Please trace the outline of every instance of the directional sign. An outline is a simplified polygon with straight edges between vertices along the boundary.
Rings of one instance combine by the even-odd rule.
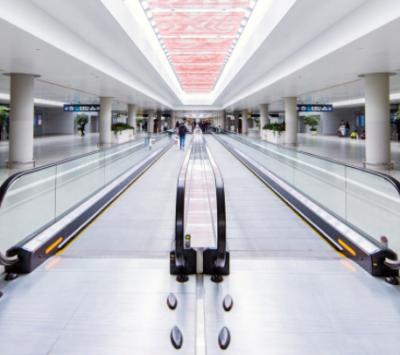
[[[333,106],[331,105],[322,105],[316,104],[318,105],[297,105],[298,112],[333,112]]]
[[[69,105],[64,105],[64,112],[99,112],[100,110],[100,105],[96,104],[82,105],[77,105],[71,104]]]

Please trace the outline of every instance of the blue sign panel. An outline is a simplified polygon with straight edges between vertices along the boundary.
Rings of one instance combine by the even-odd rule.
[[[100,110],[100,105],[96,104],[90,104],[88,105],[64,105],[64,112],[99,112]]]
[[[333,106],[331,105],[323,105],[317,104],[315,105],[297,105],[298,112],[333,112]]]

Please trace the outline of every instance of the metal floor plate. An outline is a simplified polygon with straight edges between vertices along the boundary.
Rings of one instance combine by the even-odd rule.
[[[374,355],[378,354],[393,355],[399,354],[400,344],[400,294],[399,289],[374,278],[348,260],[293,260],[280,258],[256,259],[234,259],[231,265],[233,272],[222,284],[214,284],[207,278],[205,283],[206,311],[207,355],[221,354],[217,341],[218,333],[224,325],[230,329],[232,340],[226,354],[239,355],[245,354],[304,355],[316,354],[327,355]],[[233,297],[234,305],[230,313],[226,313],[222,307],[222,300],[228,293]]]
[[[70,355],[155,354],[174,354],[175,352],[169,340],[169,332],[174,325],[178,325],[184,332],[184,343],[183,350],[193,354],[194,346],[195,320],[195,284],[193,280],[183,285],[179,284],[169,275],[168,264],[165,259],[70,259],[66,257],[56,257],[32,274],[17,280],[6,287],[4,297],[0,303],[0,353],[6,355]],[[169,292],[174,292],[180,301],[177,310],[171,312],[165,303]]]

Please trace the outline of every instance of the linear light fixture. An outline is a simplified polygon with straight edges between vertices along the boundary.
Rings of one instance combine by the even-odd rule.
[[[332,105],[337,108],[345,107],[364,106],[366,101],[365,102],[365,98],[356,98],[354,99],[345,100],[334,102],[333,101]],[[400,101],[400,92],[398,93],[394,93],[390,94],[390,101],[393,102]]]
[[[42,105],[56,107],[63,107],[65,103],[63,102],[56,101],[52,100],[41,99],[39,98],[35,98],[34,101],[34,103],[38,105]],[[0,100],[5,100],[3,101],[9,102],[10,100],[10,95],[6,93],[0,93]]]

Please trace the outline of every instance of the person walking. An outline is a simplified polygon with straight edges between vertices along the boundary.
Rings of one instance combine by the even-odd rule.
[[[184,123],[181,123],[181,124],[178,129],[179,141],[180,146],[180,150],[184,150],[185,148],[185,143],[186,135],[188,132],[187,128]]]
[[[84,137],[85,135],[85,128],[86,124],[87,123],[83,122],[82,123],[81,122],[79,126],[79,130],[81,133],[81,137]]]

